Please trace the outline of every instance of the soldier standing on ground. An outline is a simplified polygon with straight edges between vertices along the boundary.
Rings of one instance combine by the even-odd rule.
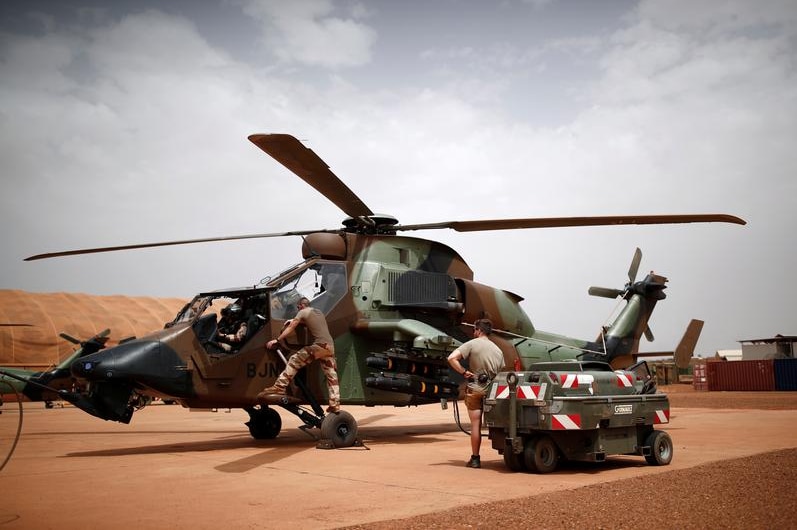
[[[474,338],[464,343],[449,355],[448,362],[453,370],[461,374],[468,381],[465,392],[464,402],[468,411],[471,427],[471,441],[472,455],[466,466],[480,469],[481,420],[483,409],[483,401],[490,384],[495,375],[504,368],[504,358],[500,349],[488,337],[492,332],[492,322],[487,319],[479,319],[474,322]],[[464,368],[461,363],[462,359],[468,362],[468,369]]]

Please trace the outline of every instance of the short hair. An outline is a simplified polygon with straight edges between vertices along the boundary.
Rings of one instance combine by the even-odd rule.
[[[491,320],[485,318],[481,319],[477,319],[474,323],[474,327],[482,331],[485,335],[489,335],[492,333],[493,327]]]
[[[301,297],[298,303],[300,303],[306,305],[310,305],[310,300],[306,297]]]

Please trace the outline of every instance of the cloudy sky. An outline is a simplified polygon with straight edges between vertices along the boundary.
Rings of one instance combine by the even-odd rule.
[[[658,340],[642,349],[672,349],[691,317],[707,321],[697,352],[739,348],[738,340],[797,333],[794,232],[797,227],[797,5],[791,0],[666,1],[438,0],[419,2],[324,0],[242,0],[192,1],[6,0],[0,3],[0,143],[2,243],[0,289],[189,297],[199,291],[254,283],[300,260],[300,238],[284,238],[196,245],[22,262],[29,255],[66,249],[241,234],[338,227],[344,213],[245,139],[250,133],[285,132],[304,140],[372,210],[394,215],[403,223],[519,217],[642,214],[730,213],[748,220],[748,226],[722,224],[551,229],[461,234],[445,230],[412,234],[441,240],[458,250],[474,269],[476,280],[518,293],[538,329],[592,340],[615,308],[614,301],[587,296],[588,286],[622,287],[635,247],[643,250],[642,272],[653,270],[670,278],[667,300],[658,306],[650,325]]]

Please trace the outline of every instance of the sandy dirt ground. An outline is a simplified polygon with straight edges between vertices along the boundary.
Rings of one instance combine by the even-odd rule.
[[[180,528],[460,528],[485,527],[588,528],[792,528],[797,514],[797,392],[758,393],[694,392],[686,384],[663,388],[671,398],[671,422],[663,428],[672,436],[676,451],[671,466],[648,466],[642,457],[612,457],[602,464],[568,464],[545,476],[509,472],[486,438],[482,446],[482,470],[464,468],[469,452],[468,439],[455,422],[454,407],[427,406],[410,409],[347,407],[359,422],[362,447],[330,450],[316,449],[316,441],[298,428],[299,420],[282,410],[283,430],[276,440],[256,441],[247,434],[244,411],[192,412],[175,405],[153,405],[136,413],[130,426],[102,421],[71,407],[48,409],[37,403],[25,403],[22,434],[14,454],[1,472],[0,529]],[[15,403],[6,403],[0,416],[0,459],[9,452],[19,417]]]

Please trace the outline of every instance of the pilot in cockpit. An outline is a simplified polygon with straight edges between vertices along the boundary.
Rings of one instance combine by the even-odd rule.
[[[239,301],[236,301],[221,310],[221,318],[218,325],[218,332],[216,340],[226,352],[231,352],[238,349],[242,345],[248,334],[248,324],[243,317],[243,308]]]

